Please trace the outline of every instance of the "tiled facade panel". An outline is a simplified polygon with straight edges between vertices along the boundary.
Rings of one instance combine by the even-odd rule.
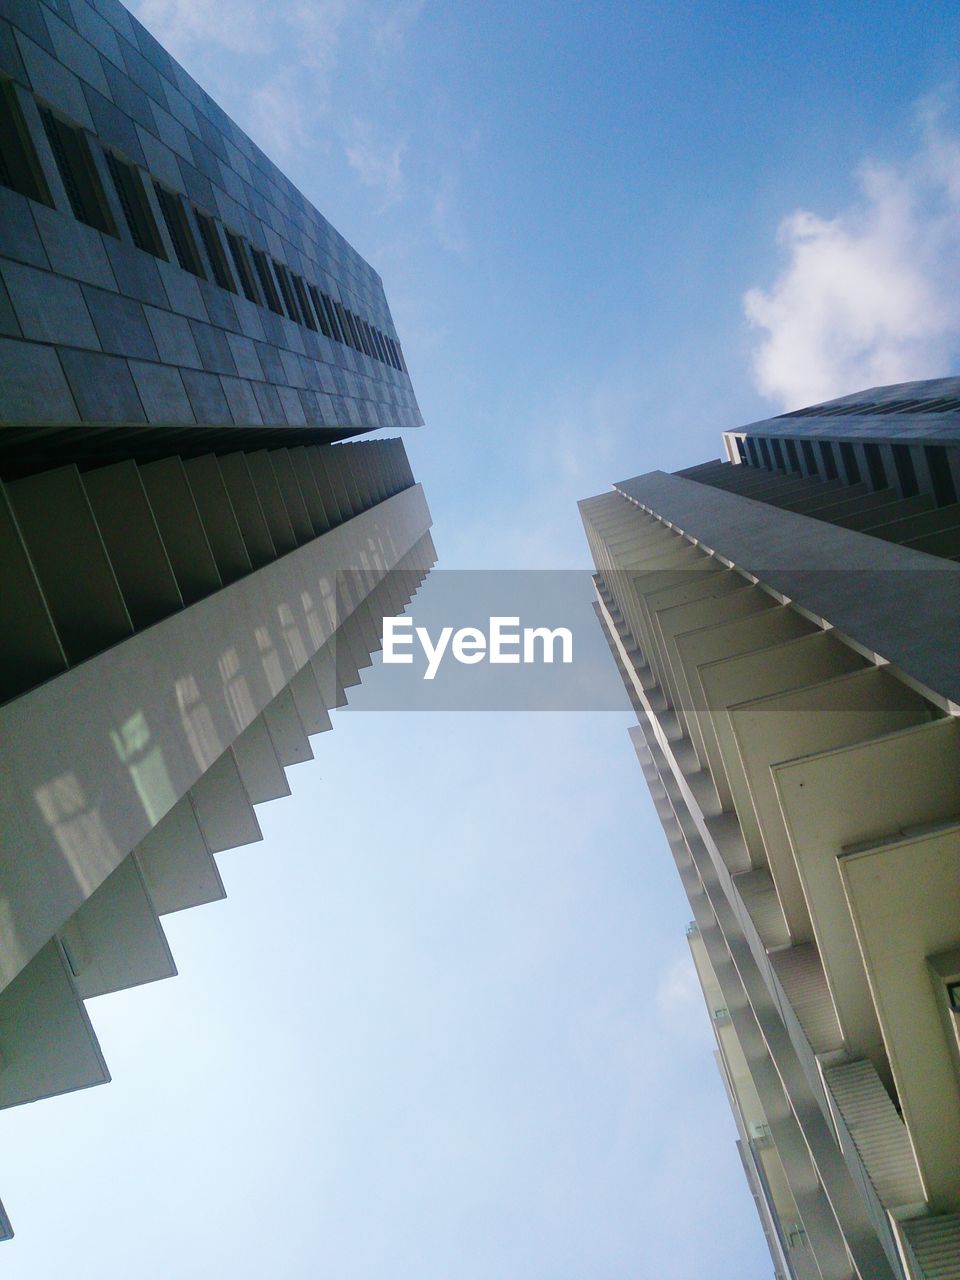
[[[747,425],[741,432],[747,436],[843,439],[956,442],[960,439],[960,378],[941,378],[874,388]]]
[[[680,473],[720,488],[732,487],[756,500],[787,508],[947,559],[960,560],[960,378],[947,378],[879,387],[724,433],[725,454],[732,464],[705,464]]]
[[[0,71],[10,78],[55,208],[0,185],[0,351],[0,417],[8,421],[309,426],[356,430],[420,425],[422,420],[402,358],[379,276],[123,7],[111,0],[0,0]],[[136,247],[101,146],[90,148],[117,236],[87,225],[75,216],[37,108],[47,106],[137,167],[168,261]],[[376,358],[248,300],[224,232],[228,229],[364,321],[358,336]],[[180,267],[153,185],[154,180],[182,197],[206,280]],[[190,205],[214,219],[235,293],[220,286]],[[294,281],[295,310],[304,306]],[[373,328],[389,341],[378,343]]]

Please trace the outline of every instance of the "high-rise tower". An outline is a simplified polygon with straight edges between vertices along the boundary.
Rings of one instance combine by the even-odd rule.
[[[283,766],[310,758],[309,735],[321,732],[379,643],[381,617],[401,611],[434,561],[428,510],[399,440],[337,443],[365,432],[422,423],[380,278],[117,0],[0,0],[0,943],[0,1107],[102,1082],[107,1075],[83,999],[174,973],[159,916],[224,896],[215,853],[260,838],[254,804],[289,792]]]
[[[726,433],[728,461],[636,477],[580,505],[596,568],[597,611],[639,719],[632,739],[691,905],[690,945],[716,1035],[720,1068],[735,1115],[743,1163],[781,1280],[934,1280],[960,1272],[960,502],[960,380],[883,387]]]

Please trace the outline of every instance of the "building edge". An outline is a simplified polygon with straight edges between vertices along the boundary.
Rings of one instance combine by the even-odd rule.
[[[633,478],[579,505],[596,567],[597,612],[639,720],[631,737],[696,919],[687,933],[717,1042],[721,1072],[737,1121],[740,1154],[778,1276],[916,1280],[960,1274],[960,1044],[955,997],[960,966],[960,736],[957,719],[960,549],[952,497],[922,471],[916,450],[941,449],[952,476],[960,438],[953,380],[846,397],[840,414],[807,410],[782,418],[779,455],[767,422],[729,435],[731,461]],[[824,473],[833,449],[813,454],[821,469],[804,466],[813,434],[829,420],[834,441],[881,446],[882,474],[863,452],[861,476]]]

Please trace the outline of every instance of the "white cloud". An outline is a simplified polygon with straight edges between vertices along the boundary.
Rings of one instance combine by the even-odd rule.
[[[680,1044],[695,1044],[702,1050],[716,1048],[710,1018],[705,1005],[703,992],[690,952],[681,952],[662,969],[654,991],[654,1004],[658,1013],[660,1034]]]
[[[291,94],[283,74],[262,82],[249,93],[247,108],[248,113],[245,124],[250,135],[274,161],[280,164],[306,147],[311,139],[310,125],[301,100]]]
[[[467,251],[468,243],[461,213],[458,195],[458,179],[453,171],[442,174],[433,198],[432,221],[435,234],[438,241],[445,250],[462,257]]]
[[[137,16],[158,40],[179,60],[183,61],[197,45],[216,45],[235,53],[253,53],[264,49],[264,28],[262,7],[251,0],[233,0],[226,15],[222,0],[140,0],[132,5]]]
[[[368,121],[358,119],[353,122],[350,140],[345,147],[347,159],[363,185],[382,193],[384,202],[381,206],[380,212],[403,199],[405,187],[403,167],[403,158],[407,145],[407,138],[385,144],[374,137],[373,125]]]
[[[922,143],[914,155],[901,165],[867,162],[858,170],[859,200],[830,219],[802,209],[785,218],[777,232],[787,263],[768,291],[753,287],[743,298],[747,319],[762,335],[753,352],[754,379],[759,391],[785,408],[794,408],[869,387],[947,374],[960,349],[960,316],[956,304],[960,273],[960,141],[944,128],[945,100],[926,99],[917,114]]]
[[[286,24],[297,49],[300,63],[325,78],[329,77],[335,68],[343,29],[350,12],[346,0],[298,0],[283,11]],[[328,86],[324,83],[321,88],[325,91]]]
[[[374,45],[378,51],[397,50],[403,45],[408,28],[417,20],[425,5],[425,0],[399,0],[399,2],[386,7],[374,21],[372,29]]]
[[[130,0],[135,13],[166,48],[205,84],[220,93],[243,88],[251,115],[243,117],[264,145],[282,157],[300,146],[319,115],[328,108],[343,41],[352,33],[360,38],[367,50],[382,54],[400,46],[404,32],[423,4],[404,3],[381,10],[371,6],[370,0],[280,0],[268,5],[252,0],[232,0],[228,6],[221,0]]]
[[[248,0],[136,0],[129,0],[138,17],[191,72],[218,97],[270,156],[283,165],[342,138],[347,161],[363,185],[381,195],[381,212],[405,198],[408,188],[404,163],[409,138],[385,138],[369,117],[355,119],[345,130],[341,122],[350,121],[349,102],[372,99],[367,80],[380,81],[393,74],[409,33],[424,8],[426,0],[277,0],[270,4]],[[459,222],[439,197],[432,222],[449,244],[459,243]]]
[[[669,1016],[686,1018],[694,1016],[696,1011],[703,1009],[703,999],[698,977],[692,959],[688,954],[677,958],[662,974],[655,992],[655,1002],[660,1012]]]

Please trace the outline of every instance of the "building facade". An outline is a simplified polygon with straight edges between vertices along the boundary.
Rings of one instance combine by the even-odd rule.
[[[85,999],[175,973],[160,917],[225,896],[215,854],[260,838],[255,805],[289,792],[284,766],[311,758],[310,736],[323,730],[380,643],[382,616],[400,613],[434,561],[429,512],[399,439],[342,442],[366,432],[422,422],[379,276],[116,0],[0,0],[0,1054],[0,1108],[99,1083],[109,1077],[85,1008]],[[0,1237],[11,1228],[0,1210]]]
[[[630,734],[693,911],[688,937],[717,1040],[717,1058],[739,1132],[739,1151],[780,1280],[939,1280],[960,1276],[960,509],[960,380],[883,387],[726,433],[727,461],[633,478],[579,505],[596,567],[597,612],[639,720]]]

